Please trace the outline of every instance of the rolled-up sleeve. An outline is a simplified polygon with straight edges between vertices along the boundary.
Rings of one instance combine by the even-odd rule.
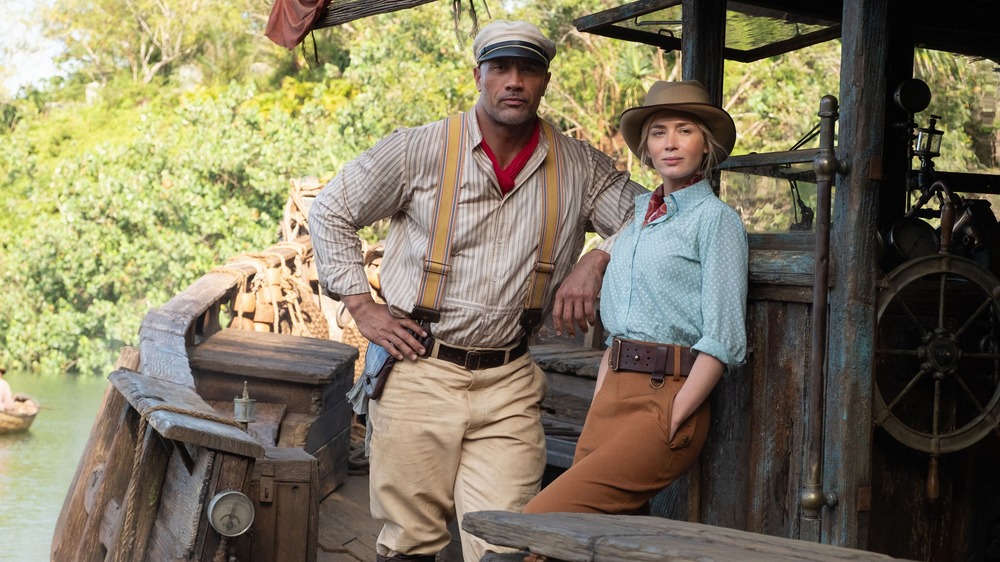
[[[718,220],[703,225],[701,252],[702,274],[702,307],[703,329],[701,338],[692,346],[695,350],[709,354],[732,368],[744,363],[746,352],[746,330],[745,325],[748,278],[748,249],[746,232],[737,214],[733,212],[725,212],[717,215]]]

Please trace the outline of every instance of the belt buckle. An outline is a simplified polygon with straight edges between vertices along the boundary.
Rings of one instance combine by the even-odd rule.
[[[468,370],[478,370],[481,360],[482,356],[481,352],[475,350],[471,350],[467,352],[464,363],[464,367]],[[474,357],[475,359],[474,364],[469,360]]]
[[[614,338],[612,344],[611,352],[609,356],[609,365],[612,370],[618,371],[620,364],[621,344],[621,340],[618,338]]]

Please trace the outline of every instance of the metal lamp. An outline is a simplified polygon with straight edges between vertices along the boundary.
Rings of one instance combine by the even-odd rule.
[[[916,146],[913,153],[922,159],[936,157],[940,155],[940,148],[943,135],[943,131],[937,130],[935,125],[940,116],[932,114],[928,127],[923,127],[917,128]]]

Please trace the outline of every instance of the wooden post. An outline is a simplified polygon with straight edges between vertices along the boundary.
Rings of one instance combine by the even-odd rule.
[[[825,489],[839,494],[838,506],[825,510],[822,521],[822,542],[861,549],[866,548],[868,512],[859,511],[859,496],[871,483],[871,401],[874,348],[876,289],[875,267],[877,256],[875,231],[877,222],[879,186],[884,129],[887,51],[887,0],[848,0],[843,3],[839,157],[848,161],[850,169],[838,177],[831,234],[831,257],[836,281],[830,296],[828,360],[824,425],[825,443],[823,480]]]
[[[725,40],[725,20],[726,0],[682,0],[682,15],[684,32],[682,38],[682,75],[685,80],[698,80],[705,85],[713,102],[721,106],[722,102],[724,60],[723,55]]]
[[[888,45],[886,78],[886,131],[883,143],[883,176],[897,178],[894,184],[879,190],[879,228],[883,231],[904,215],[906,209],[907,187],[902,183],[912,165],[907,148],[909,132],[906,128],[898,125],[907,121],[908,117],[907,113],[892,101],[896,89],[902,81],[913,78],[914,52],[914,31],[915,25],[912,21],[912,11],[903,7],[894,7],[888,14],[889,21],[888,25],[892,30],[892,42]]]

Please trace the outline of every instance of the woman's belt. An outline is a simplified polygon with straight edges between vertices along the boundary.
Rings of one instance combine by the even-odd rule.
[[[528,350],[527,338],[522,338],[517,345],[509,349],[465,349],[453,347],[437,342],[429,356],[459,365],[469,370],[477,370],[494,368],[502,366],[524,355]]]
[[[619,338],[613,338],[608,364],[614,371],[634,371],[652,374],[654,379],[662,380],[665,375],[672,375],[676,377],[687,376],[696,360],[689,347],[672,344],[662,344]]]

